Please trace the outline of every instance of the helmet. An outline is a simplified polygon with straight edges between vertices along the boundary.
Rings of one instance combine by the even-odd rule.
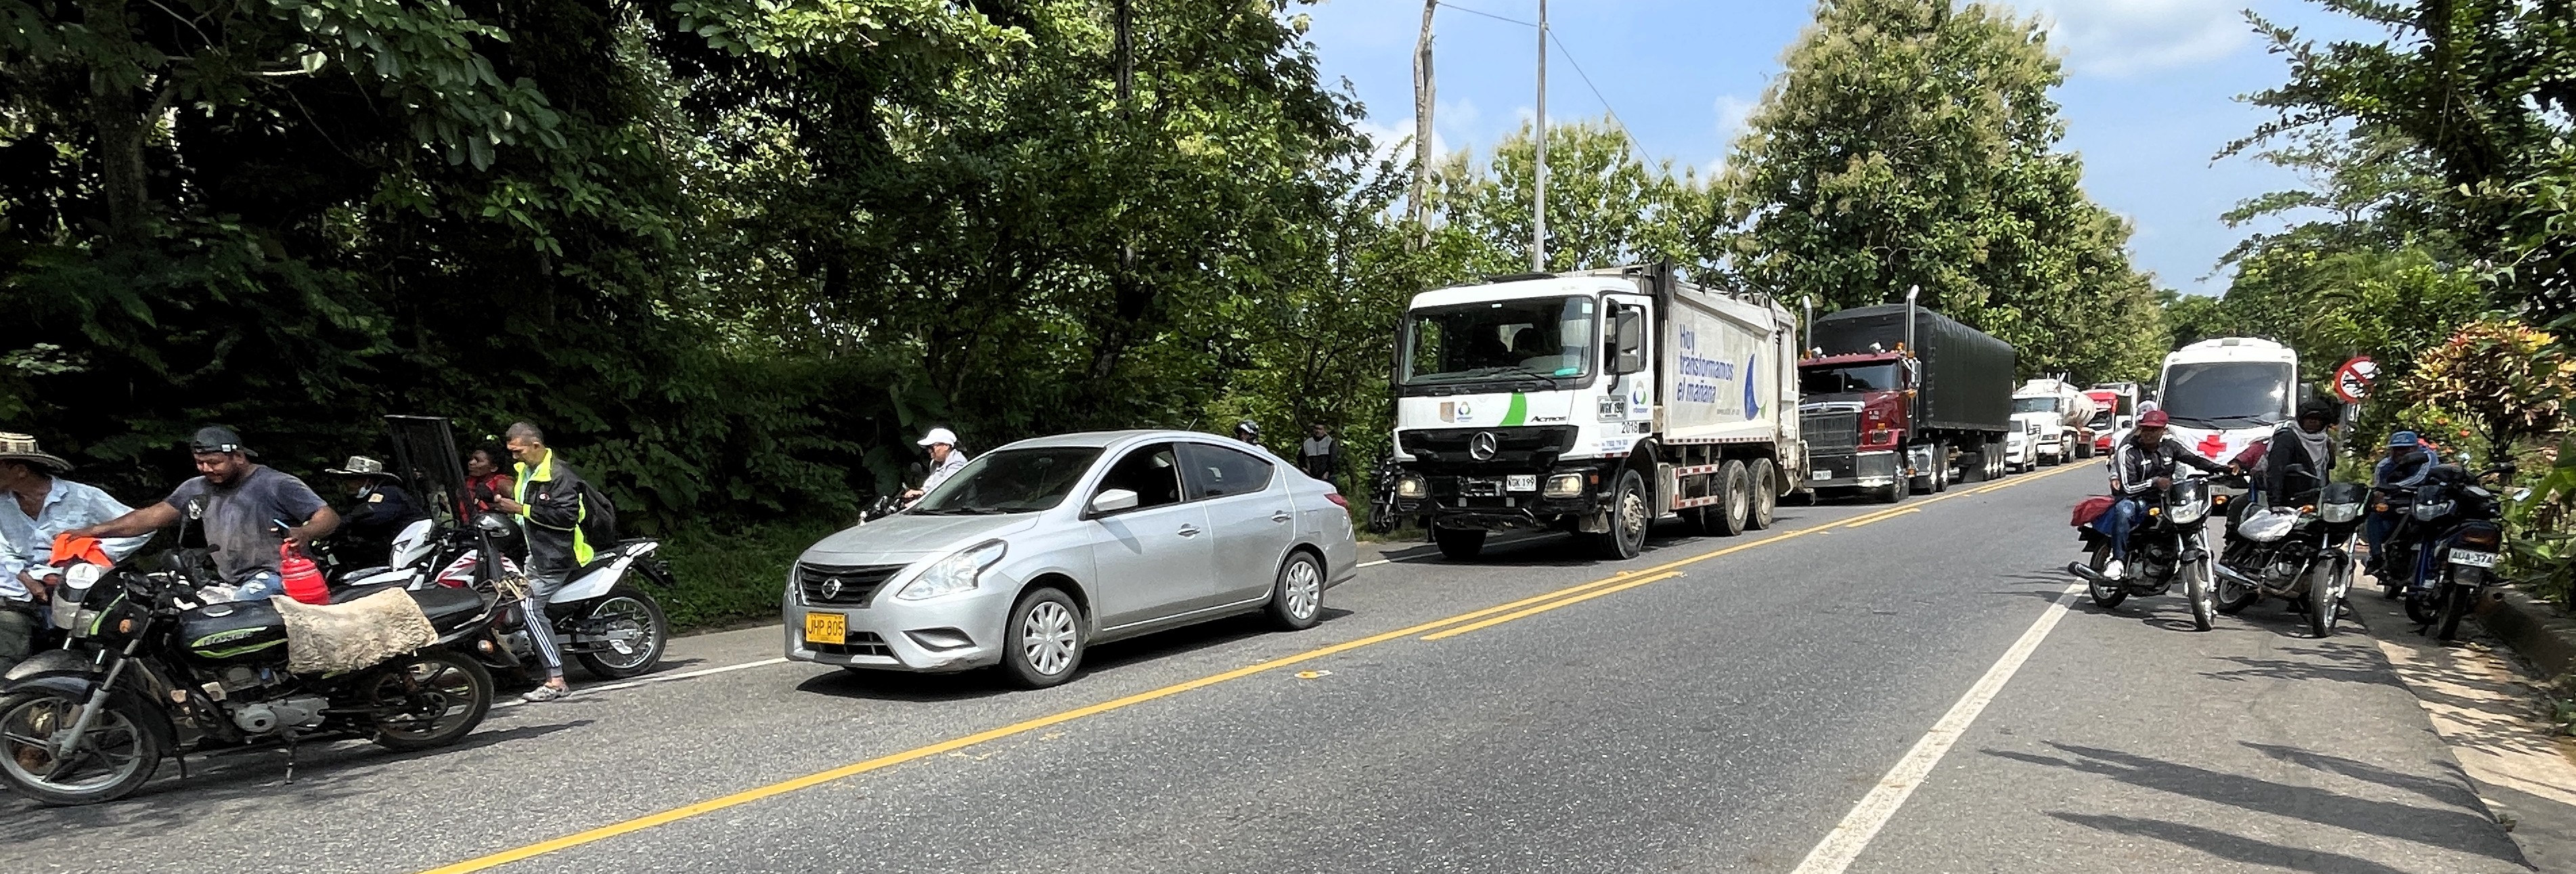
[[[2169,426],[2170,417],[2163,410],[2158,409],[2146,411],[2137,421],[2137,427],[2144,428],[2161,428]]]
[[[1233,436],[1238,439],[1248,442],[1256,441],[1260,436],[1260,429],[1256,423],[1248,419],[1237,424],[1234,429]]]

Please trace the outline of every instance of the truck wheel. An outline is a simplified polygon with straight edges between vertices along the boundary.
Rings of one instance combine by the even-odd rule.
[[[1742,461],[1727,461],[1717,475],[1718,496],[1720,501],[1703,509],[1703,518],[1707,533],[1714,536],[1729,537],[1740,535],[1746,529],[1746,521],[1750,514],[1751,494],[1749,473]]]
[[[1654,512],[1648,505],[1642,478],[1632,469],[1623,469],[1616,477],[1609,493],[1610,524],[1607,532],[1591,536],[1595,550],[1601,557],[1613,560],[1627,560],[1639,554]]]
[[[1487,532],[1479,529],[1459,529],[1435,528],[1433,532],[1434,541],[1445,558],[1455,561],[1468,561],[1478,557],[1487,538]]]
[[[1774,513],[1778,497],[1777,467],[1769,458],[1755,460],[1751,466],[1751,510],[1747,518],[1746,527],[1755,530],[1771,528],[1774,521]]]
[[[1894,504],[1902,501],[1909,495],[1910,478],[1903,475],[1901,470],[1889,485],[1876,490],[1875,496],[1882,503]]]
[[[1948,444],[1935,444],[1932,453],[1933,461],[1929,479],[1929,491],[1933,493],[1942,493],[1948,488],[1950,477],[1950,452]]]

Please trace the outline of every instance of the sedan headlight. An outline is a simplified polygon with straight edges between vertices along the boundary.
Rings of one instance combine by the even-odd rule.
[[[1427,496],[1427,481],[1419,475],[1413,474],[1407,474],[1398,480],[1396,484],[1396,495],[1401,498],[1418,499]]]
[[[2328,524],[2341,524],[2348,523],[2361,516],[2362,508],[2361,503],[2328,503],[2320,506],[2318,513],[2319,519]]]
[[[932,564],[895,596],[901,600],[922,600],[974,589],[979,583],[981,573],[993,566],[1004,556],[1006,549],[1004,542],[996,540],[957,553]]]
[[[1547,480],[1541,495],[1548,498],[1569,498],[1581,496],[1584,489],[1584,476],[1579,473],[1566,473],[1551,476]]]

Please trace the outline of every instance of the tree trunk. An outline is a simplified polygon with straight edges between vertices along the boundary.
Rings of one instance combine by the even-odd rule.
[[[127,71],[98,68],[91,70],[92,96],[89,109],[98,141],[100,177],[108,213],[111,246],[133,245],[144,239],[147,229],[149,194],[143,151],[148,128],[137,107],[137,95],[132,83],[122,81]],[[124,0],[84,0],[82,5],[86,27],[98,35],[106,56],[119,59],[110,63],[123,64],[136,53]]]
[[[1426,0],[1416,52],[1414,70],[1415,98],[1415,164],[1408,201],[1408,216],[1423,228],[1417,246],[1428,246],[1427,212],[1428,178],[1434,159],[1432,138],[1435,97],[1433,70],[1433,20],[1439,0]]]

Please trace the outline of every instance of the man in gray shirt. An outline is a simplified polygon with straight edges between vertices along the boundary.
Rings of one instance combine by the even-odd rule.
[[[239,599],[252,600],[283,593],[278,547],[285,542],[304,543],[330,534],[341,523],[338,515],[300,479],[250,461],[252,454],[233,431],[218,425],[200,429],[190,443],[196,468],[201,475],[182,484],[166,500],[72,533],[82,537],[124,537],[146,534],[189,519],[201,527],[223,581],[240,586]],[[288,523],[282,539],[271,531],[275,522]]]

